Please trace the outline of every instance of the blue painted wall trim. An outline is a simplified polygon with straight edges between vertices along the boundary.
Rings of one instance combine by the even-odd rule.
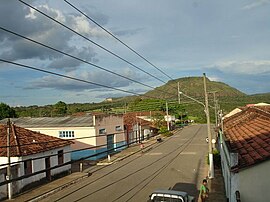
[[[85,159],[88,160],[96,160],[107,157],[108,153],[104,151],[108,150],[107,149],[107,147],[104,147],[99,149],[93,150],[95,149],[89,150],[75,151],[71,153],[71,160],[77,160],[81,158],[87,157],[91,155],[97,154],[98,155],[90,158]],[[122,141],[114,144],[114,148],[116,148],[114,151],[113,151],[109,153],[113,153],[120,152],[122,150],[126,149],[128,147],[126,146],[127,142],[126,141]],[[117,148],[118,147],[120,147],[122,148]],[[120,146],[124,146],[122,147]],[[103,152],[105,153],[102,153]],[[102,154],[99,154],[100,153]]]

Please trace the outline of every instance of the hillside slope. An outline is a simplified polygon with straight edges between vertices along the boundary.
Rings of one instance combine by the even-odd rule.
[[[181,78],[173,80],[168,81],[166,84],[159,87],[144,94],[148,96],[159,98],[165,98],[176,99],[177,97],[177,86],[179,81],[180,92],[181,91],[189,96],[198,97],[202,97],[204,96],[204,92],[203,77],[184,77],[186,78]],[[210,92],[216,91],[217,92],[219,97],[226,97],[247,96],[244,93],[226,84],[221,82],[211,81],[208,78],[206,82],[207,84],[207,91]],[[168,94],[159,92],[162,91],[168,92]],[[174,97],[170,94],[175,94],[175,96]]]

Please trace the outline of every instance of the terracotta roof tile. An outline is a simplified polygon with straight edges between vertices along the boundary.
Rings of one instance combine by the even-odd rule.
[[[246,107],[240,112],[224,120],[224,134],[230,145],[231,150],[238,153],[239,161],[236,169],[240,169],[251,166],[270,158],[270,106],[264,107]]]
[[[25,156],[50,150],[53,149],[66,146],[71,144],[74,142],[67,140],[65,140],[58,138],[46,135],[23,128],[19,127],[15,125],[11,125],[10,128],[10,150],[11,156]],[[0,156],[7,156],[7,132],[8,126],[6,125],[0,124]]]
[[[144,111],[146,112],[131,112],[124,114],[124,124],[128,127],[132,127],[134,124],[139,123],[142,125],[149,125],[153,127],[152,122],[144,120],[145,119],[138,118],[138,116],[152,116],[158,113],[163,113],[161,112],[150,112]]]

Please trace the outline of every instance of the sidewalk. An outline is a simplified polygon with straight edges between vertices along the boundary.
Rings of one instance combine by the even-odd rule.
[[[157,142],[154,136],[148,140],[144,141],[143,140],[144,149],[141,149],[140,144],[134,144],[118,153],[115,154],[111,156],[110,161],[109,163],[107,158],[99,161],[100,162],[96,165],[87,169],[83,170],[83,172],[75,172],[71,174],[53,181],[31,190],[29,190],[19,195],[12,199],[12,201],[29,201],[33,202],[38,201],[45,198],[54,193],[57,192],[90,176],[88,173],[91,173],[92,170],[95,169],[100,166],[109,165],[116,162],[120,161],[137,152],[146,152],[152,149],[152,148]],[[8,201],[10,200],[5,200]]]
[[[209,195],[209,201],[227,202],[227,200],[225,194],[225,189],[224,182],[222,174],[221,168],[219,169],[215,169],[215,175],[214,179],[212,179],[208,181],[209,183],[210,194]]]
[[[83,172],[77,172],[58,179],[46,184],[40,186],[40,187],[30,190],[19,195],[12,199],[12,201],[33,201],[38,201],[44,198],[73,184],[76,183],[85,178],[88,177],[88,174]],[[8,201],[10,200],[5,200]]]
[[[57,192],[90,176],[92,171],[96,170],[100,166],[104,166],[109,165],[122,160],[135,153],[146,152],[150,151],[154,147],[158,144],[155,137],[153,137],[148,140],[144,141],[143,140],[144,148],[145,149],[141,149],[140,144],[135,144],[122,151],[111,156],[110,161],[107,159],[100,160],[97,165],[91,167],[86,169],[82,172],[75,172],[69,175],[53,181],[49,183],[43,185],[20,195],[13,199],[13,201],[32,201],[30,202],[38,201],[45,198],[54,193]],[[222,175],[220,170],[215,170],[215,178],[209,181],[209,186],[210,192],[209,201],[226,202],[224,186]],[[199,179],[203,179],[207,174],[207,165],[202,165],[199,171]],[[178,129],[173,132],[175,132],[182,129]]]

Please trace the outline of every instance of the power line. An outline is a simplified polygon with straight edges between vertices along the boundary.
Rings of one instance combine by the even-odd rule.
[[[21,146],[27,146],[37,144],[46,144],[60,141],[64,140],[65,141],[70,141],[79,140],[91,138],[95,138],[107,136],[106,134],[101,134],[103,135],[98,135],[83,137],[76,138],[62,139],[61,138],[57,140],[48,141],[40,142],[37,141],[25,144],[14,145],[6,146],[0,146],[0,150],[2,148],[14,147]],[[117,132],[119,133],[115,133],[113,134],[120,135],[118,134],[122,134],[125,132]]]
[[[158,162],[160,162],[160,160],[165,158],[172,154],[182,147],[185,147],[185,143],[186,144],[191,140],[189,139],[186,141],[181,145],[180,145],[168,153],[152,162],[145,166],[135,171],[124,176],[119,179],[108,184],[92,192],[87,194],[88,195],[83,196],[75,201],[76,202],[81,200],[93,194],[101,191],[108,187],[109,187],[123,180],[128,178],[128,177],[132,176],[137,173],[153,165]],[[88,185],[83,185],[85,186],[81,187],[75,191],[74,191],[71,193],[72,194],[81,189],[86,187]],[[70,194],[65,195],[67,196],[60,198],[62,199],[66,197]],[[171,139],[171,138],[172,137],[168,138]],[[199,128],[198,130],[200,130]]]
[[[54,201],[58,201],[61,200],[74,193],[80,190],[80,189],[92,184],[105,177],[111,174],[124,167],[138,159],[142,157],[142,155],[141,155],[134,158],[120,166],[103,175],[95,179],[95,181],[92,181],[86,184],[79,189],[74,190],[73,192],[63,196],[60,198]],[[138,153],[142,151],[140,149],[135,152],[128,155],[121,159],[125,159]],[[168,139],[160,143],[156,146],[154,147],[156,148],[160,147],[163,144],[169,140],[170,139]],[[103,169],[107,167],[105,166],[90,172],[93,173],[94,173]],[[145,149],[152,146],[157,144],[157,142],[154,143],[149,145],[145,148]]]
[[[147,97],[151,98],[156,99],[155,97],[145,95],[133,92],[126,90],[121,89],[109,86],[102,84],[97,83],[73,77],[58,73],[57,73],[50,71],[37,68],[32,66],[26,65],[19,63],[14,62],[3,59],[0,58],[0,61],[8,63],[14,65],[29,69],[45,73],[61,77],[77,81],[81,82],[98,86],[115,90],[131,94],[136,95],[142,96],[143,97]],[[1,30],[1,26],[0,28]]]
[[[176,156],[163,166],[151,175],[149,176],[140,183],[139,184],[143,183],[147,179],[151,177],[152,176],[153,176],[146,184],[137,191],[129,198],[128,198],[127,202],[128,201],[131,199],[142,190],[152,181],[165,169],[178,157],[179,157],[179,156],[190,144],[197,135],[200,129],[201,129],[200,127],[197,131],[190,140],[191,141],[188,141],[186,145],[178,152]],[[132,188],[134,188],[138,186],[137,184],[135,187]]]
[[[102,147],[108,146],[106,145],[108,144],[104,144],[100,145],[94,146],[82,148],[80,149],[72,150],[64,152],[63,153],[63,154],[74,153],[80,151],[95,149]],[[1,164],[0,165],[0,166],[13,165],[19,163],[24,162],[28,160],[36,160],[45,158],[47,157],[56,156],[59,154],[53,154],[49,155],[40,157],[37,157],[25,160],[18,161],[9,163]],[[131,139],[130,138],[131,142],[130,143],[132,144],[138,142],[139,137],[135,137]],[[120,143],[124,141],[119,141],[117,142],[113,142],[116,143]],[[63,139],[59,140],[56,141],[58,141],[65,140]],[[48,141],[48,143],[52,142],[53,141]],[[29,144],[27,144],[22,145],[25,146]],[[46,144],[42,142],[42,143],[39,144]],[[7,146],[6,148],[10,147],[11,146]],[[98,155],[99,155],[99,153],[95,154]],[[20,146],[22,146],[21,144]]]
[[[122,57],[113,52],[101,45],[88,38],[64,24],[55,19],[43,12],[27,3],[21,0],[18,0],[22,3],[27,6],[48,18],[64,27],[74,33],[83,38],[89,42],[90,42],[98,47],[114,56],[130,65],[139,70],[156,79],[164,83],[166,83],[166,82],[155,76],[146,71],[130,62]]]
[[[17,36],[32,42],[47,48],[62,54],[77,60],[81,62],[85,63],[94,67],[110,73],[118,76],[131,81],[150,88],[153,89],[155,89],[156,88],[138,81],[114,72],[110,70],[95,64],[82,59],[64,52],[60,50],[59,50],[47,45],[34,40],[7,29],[3,27],[0,27],[2,30]],[[162,92],[169,93],[165,91],[164,91],[160,91]],[[101,86],[102,85],[100,83],[99,86]],[[103,88],[104,86],[104,85],[102,86]],[[136,93],[131,93],[134,94]],[[136,94],[139,95],[141,94]],[[113,88],[112,86],[111,88]],[[93,82],[92,83],[93,85]]]
[[[110,35],[115,39],[126,47],[134,53],[145,61],[149,64],[155,68],[163,74],[167,76],[169,78],[173,80],[173,78],[171,77],[155,65],[132,48],[129,46],[127,44],[117,37],[111,32],[105,28],[92,18],[87,15],[80,10],[75,6],[66,0],[64,0],[65,2],[80,13],[95,24],[103,30]]]
[[[42,170],[29,174],[18,177],[13,179],[7,180],[3,182],[0,182],[0,186],[4,185],[11,182],[20,180],[26,178],[28,178],[35,175],[43,173],[47,171],[48,171],[64,166],[77,162],[93,157],[103,154],[108,153],[106,152],[111,152],[124,147],[128,146],[137,142],[138,141],[133,141],[133,142],[122,145],[108,150],[108,149],[104,151],[97,153],[86,156],[76,160],[72,160],[64,163],[60,165],[58,165],[48,168]]]

